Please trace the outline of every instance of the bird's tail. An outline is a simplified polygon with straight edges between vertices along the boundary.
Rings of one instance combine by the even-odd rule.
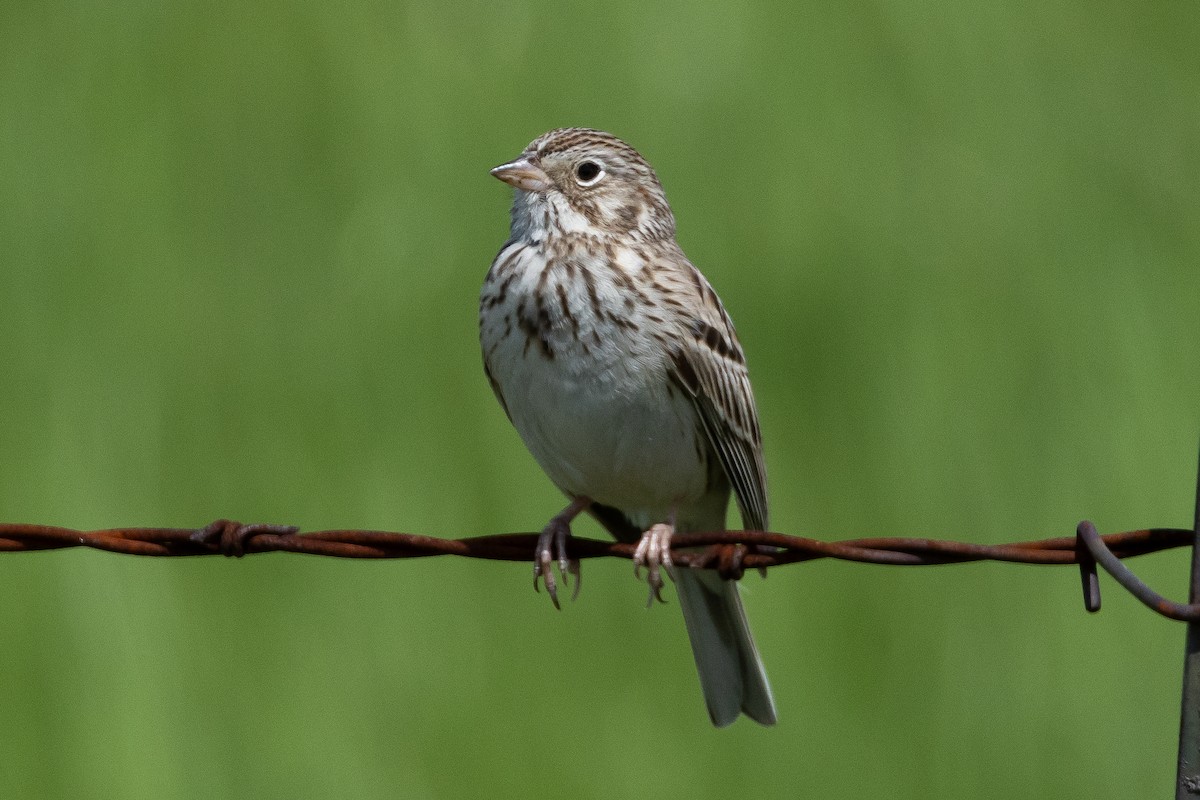
[[[715,571],[675,567],[674,577],[703,692],[712,722],[718,727],[729,725],[743,712],[764,726],[776,723],[776,710],[765,670],[751,635],[735,581],[724,580]]]

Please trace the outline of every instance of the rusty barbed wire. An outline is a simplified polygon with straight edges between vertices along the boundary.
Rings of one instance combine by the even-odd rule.
[[[734,531],[678,534],[671,538],[671,559],[676,565],[715,568],[724,576],[739,579],[745,568],[762,569],[825,558],[899,566],[929,566],[984,561],[1078,566],[1086,611],[1095,612],[1102,606],[1097,568],[1101,567],[1148,608],[1167,618],[1188,622],[1177,765],[1176,798],[1192,797],[1200,783],[1200,656],[1200,476],[1198,472],[1193,529],[1151,528],[1101,536],[1090,521],[1079,522],[1074,536],[989,545],[924,538],[876,537],[831,542],[770,532]],[[301,535],[297,527],[268,524],[245,525],[223,518],[198,529],[162,528],[117,528],[89,531],[42,525],[0,523],[0,552],[24,552],[81,547],[142,556],[240,556],[248,553],[287,552],[345,558],[411,558],[449,556],[532,562],[538,533],[513,533],[449,539],[420,535],[361,530],[328,530]],[[1192,565],[1188,604],[1178,603],[1159,595],[1131,572],[1121,559],[1191,545]],[[637,545],[572,537],[569,547],[573,559],[609,556],[632,558]]]
[[[285,552],[342,558],[375,558],[392,559],[451,556],[510,561],[530,561],[538,533],[509,533],[450,539],[424,535],[365,530],[328,530],[301,534],[291,526],[258,524],[248,525],[221,519],[202,528],[164,528],[130,527],[87,531],[47,525],[0,523],[0,553],[84,547],[129,555],[170,557],[242,554],[222,544],[222,537],[229,541],[229,532],[243,534],[243,553]],[[706,555],[688,549],[713,545],[740,545],[778,548],[778,552],[749,552],[742,558],[743,567],[756,569],[826,558],[887,565],[926,566],[983,561],[1041,564],[1077,564],[1077,536],[988,545],[926,538],[882,537],[827,541],[772,532],[725,531],[676,534],[672,540],[672,558],[679,564],[694,566]],[[1110,534],[1099,538],[1120,559],[1191,545],[1192,532],[1186,529],[1153,528]],[[636,544],[572,537],[572,556],[579,558],[613,557],[632,558]]]
[[[1081,571],[1086,609],[1094,612],[1100,608],[1097,562],[1147,606],[1172,620],[1200,620],[1200,608],[1165,600],[1136,578],[1119,560],[1192,544],[1194,531],[1172,528],[1152,528],[1100,536],[1090,522],[1083,522],[1074,536],[991,545],[925,538],[881,537],[828,541],[771,532],[735,531],[678,534],[672,538],[672,560],[682,566],[714,567],[729,577],[739,577],[744,569],[763,569],[824,558],[898,566],[929,566],[984,561],[1050,565],[1078,565]],[[330,530],[301,534],[295,527],[269,524],[246,525],[223,518],[202,528],[115,528],[88,531],[34,524],[0,524],[0,552],[23,552],[82,547],[129,555],[174,557],[282,552],[341,558],[397,559],[448,556],[510,561],[531,561],[538,533],[509,533],[450,539],[421,535],[365,530]],[[572,537],[570,547],[573,558],[633,557],[636,544]]]

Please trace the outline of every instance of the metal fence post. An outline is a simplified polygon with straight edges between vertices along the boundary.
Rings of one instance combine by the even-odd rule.
[[[1176,800],[1197,800],[1200,796],[1200,621],[1190,621],[1187,626],[1186,647],[1181,705]],[[1194,604],[1200,602],[1200,462],[1198,465],[1196,503],[1194,521],[1194,538],[1190,576],[1189,603]]]

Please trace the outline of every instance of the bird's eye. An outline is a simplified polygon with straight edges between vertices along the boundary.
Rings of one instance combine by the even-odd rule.
[[[577,165],[576,170],[576,175],[579,183],[583,186],[589,186],[594,184],[603,176],[604,172],[603,167],[597,162],[590,160],[585,160]]]

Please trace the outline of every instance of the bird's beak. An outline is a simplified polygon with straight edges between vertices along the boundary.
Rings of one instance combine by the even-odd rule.
[[[551,188],[551,181],[543,170],[525,156],[491,169],[490,174],[502,181],[518,189],[530,192],[543,192]]]

